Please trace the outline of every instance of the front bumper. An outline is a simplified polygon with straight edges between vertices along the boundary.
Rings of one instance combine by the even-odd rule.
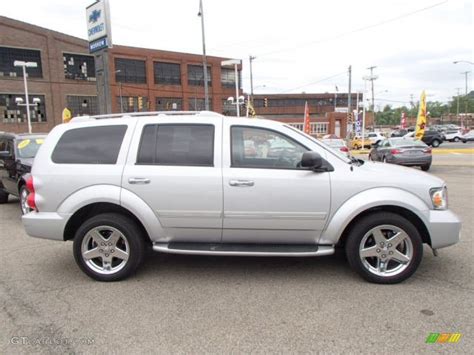
[[[31,212],[22,216],[22,222],[27,234],[32,237],[64,241],[64,230],[67,222],[70,216],[68,215],[61,215],[57,213],[39,212]]]
[[[444,248],[457,243],[460,238],[460,232],[462,223],[460,219],[456,214],[449,210],[430,210],[429,215],[429,220],[428,229],[431,239],[431,247],[434,249]]]

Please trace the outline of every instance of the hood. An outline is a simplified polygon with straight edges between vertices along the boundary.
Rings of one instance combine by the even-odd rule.
[[[431,174],[412,167],[408,167],[392,164],[381,163],[381,162],[366,161],[363,165],[358,167],[370,176],[372,176],[384,184],[396,185],[398,187],[406,185],[422,185],[432,187],[439,187],[445,184],[443,180]]]
[[[34,158],[20,158],[19,161],[20,159],[21,164],[25,166],[29,166],[31,168],[33,164],[34,160]]]

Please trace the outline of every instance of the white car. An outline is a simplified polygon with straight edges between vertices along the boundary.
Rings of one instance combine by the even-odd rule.
[[[445,137],[445,140],[452,142],[459,142],[461,139],[462,141],[463,134],[461,130],[449,130],[444,133]]]
[[[73,254],[80,269],[92,278],[102,281],[118,281],[134,273],[148,249],[163,253],[203,255],[308,257],[334,254],[336,247],[344,247],[350,265],[363,277],[371,282],[391,284],[403,281],[414,273],[422,260],[424,243],[434,250],[456,244],[459,239],[461,221],[448,207],[447,187],[442,179],[426,173],[388,164],[370,162],[349,158],[289,125],[269,120],[228,117],[211,112],[143,112],[90,117],[55,126],[39,150],[26,185],[29,192],[27,202],[32,211],[21,217],[27,234],[34,237],[73,242]]]
[[[378,132],[369,132],[367,136],[371,143],[372,144],[374,144],[380,141],[386,140],[384,139],[387,138]]]

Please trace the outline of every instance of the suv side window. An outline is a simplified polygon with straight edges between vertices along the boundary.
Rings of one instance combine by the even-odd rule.
[[[118,156],[127,127],[126,125],[116,125],[114,126],[105,126],[78,128],[69,130],[64,133],[59,140],[52,154],[52,162],[59,164],[116,164]]]
[[[302,157],[301,155],[309,150],[290,138],[272,130],[261,128],[237,126],[231,127],[231,167],[246,168],[258,168],[297,169]]]
[[[214,166],[214,126],[203,124],[151,124],[145,126],[143,130],[137,160],[137,164],[146,165],[162,165],[185,166],[205,166],[210,167]]]

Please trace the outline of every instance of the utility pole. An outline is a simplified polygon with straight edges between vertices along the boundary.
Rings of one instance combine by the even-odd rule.
[[[465,95],[469,94],[468,93],[468,74],[470,73],[469,71],[466,71],[461,73],[463,75],[465,75]]]
[[[253,102],[253,76],[252,63],[255,58],[256,60],[256,56],[249,55],[250,79],[251,88],[250,101]]]
[[[364,77],[364,80],[369,80],[371,83],[372,104],[371,106],[373,114],[373,118],[374,122],[373,121],[374,127],[374,129],[376,124],[375,115],[375,107],[374,88],[374,80],[378,79],[378,76],[373,74],[373,70],[377,67],[376,66],[372,66],[367,68],[369,71],[370,69],[370,76],[368,76]]]
[[[207,64],[206,52],[205,39],[204,18],[203,5],[202,0],[200,0],[198,17],[199,15],[201,18],[202,37],[203,51],[203,70],[204,84],[205,106],[205,110],[209,112],[209,100],[208,85]]]
[[[460,120],[459,113],[459,109],[460,101],[459,103],[460,93],[460,88],[457,88],[457,102],[456,117],[459,121]]]
[[[348,112],[347,116],[349,120],[349,122],[347,122],[347,126],[350,127],[350,130],[348,130],[347,134],[348,138],[350,133],[351,134],[353,130],[353,120],[350,119],[352,116],[351,87],[352,68],[351,65],[348,68]]]

